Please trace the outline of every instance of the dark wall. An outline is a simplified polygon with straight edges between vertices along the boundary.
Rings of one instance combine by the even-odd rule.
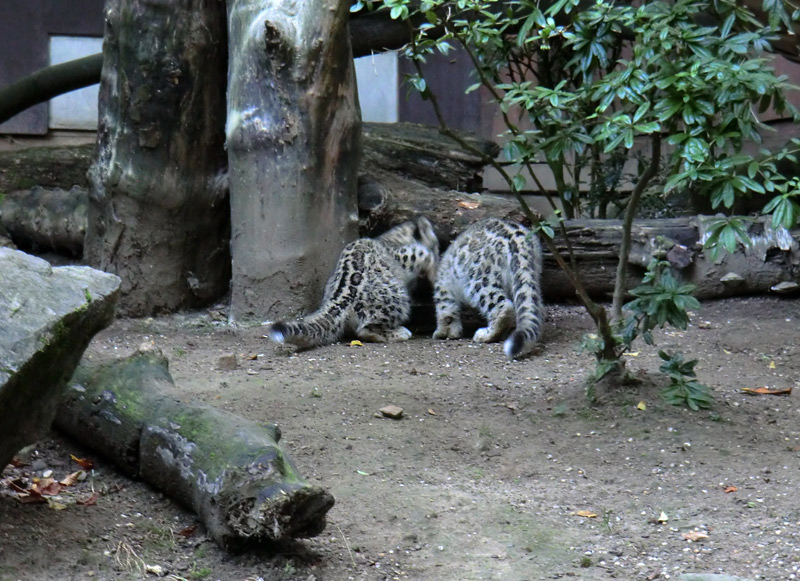
[[[427,61],[423,67],[426,81],[439,103],[448,126],[453,129],[458,129],[482,135],[492,127],[488,125],[479,91],[474,91],[465,95],[465,90],[475,82],[472,73],[472,65],[468,57],[460,48],[447,55],[436,54],[428,56]],[[430,125],[439,126],[438,121],[431,103],[421,98],[418,92],[405,81],[405,75],[416,73],[413,64],[401,56],[399,62],[401,85],[399,89],[399,120]]]
[[[0,87],[4,87],[49,64],[49,35],[103,36],[103,0],[1,0],[0,5],[0,71]],[[0,133],[29,134],[46,134],[48,127],[48,111],[46,103],[31,108],[0,125]]]

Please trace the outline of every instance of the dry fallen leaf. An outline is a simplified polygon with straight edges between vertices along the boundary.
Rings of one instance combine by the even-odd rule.
[[[99,497],[99,493],[95,491],[87,497],[76,501],[77,504],[85,506],[90,506],[95,505]]]
[[[792,388],[776,389],[765,387],[759,387],[757,388],[741,388],[742,392],[752,395],[790,395],[792,391]]]
[[[350,346],[363,346],[363,344],[361,341],[357,340],[353,340],[350,342]]]
[[[10,488],[14,491],[18,493],[27,493],[27,487],[22,479],[18,478],[11,480],[7,480],[6,482]]]
[[[769,365],[769,369],[776,369],[776,365],[774,361],[770,361]]]
[[[590,511],[582,510],[576,513],[577,516],[579,516],[587,518],[596,518],[598,515],[595,513]]]
[[[58,494],[63,490],[63,486],[52,478],[45,478],[33,484],[32,490],[34,489],[42,495],[53,496]]]
[[[725,494],[726,493],[732,493],[737,491],[739,489],[735,486],[729,486],[724,489]]]
[[[645,402],[644,401],[640,401],[637,405],[637,409],[641,410],[642,411],[646,411],[646,409],[647,407]]]
[[[48,502],[39,492],[39,490],[31,489],[23,493],[18,494],[18,499],[20,503],[25,504],[40,504]]]
[[[187,538],[193,535],[196,531],[198,529],[199,523],[196,523],[187,527],[186,527],[177,533],[180,536]]]
[[[90,459],[77,458],[77,457],[71,454],[70,458],[81,466],[85,470],[91,470],[93,467],[93,461]]]
[[[58,482],[63,486],[73,486],[79,479],[82,474],[84,474],[84,471],[80,470],[68,475]]]
[[[464,208],[472,210],[476,209],[480,207],[480,202],[474,202],[462,200],[463,201],[460,201],[458,205]]]
[[[682,534],[682,538],[691,542],[697,542],[701,540],[707,539],[709,535],[706,533],[699,531],[690,531]]]

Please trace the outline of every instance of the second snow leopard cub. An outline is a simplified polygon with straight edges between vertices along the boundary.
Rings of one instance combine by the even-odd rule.
[[[434,286],[437,326],[434,339],[453,339],[462,337],[461,306],[467,305],[478,310],[487,322],[487,327],[478,329],[473,338],[476,342],[496,342],[506,337],[511,329],[516,328],[505,341],[504,352],[511,360],[532,350],[540,336],[543,322],[543,309],[540,286],[542,263],[540,242],[537,236],[526,228],[516,223],[490,218],[473,224],[460,234],[443,254]]]
[[[268,327],[268,335],[274,342],[294,344],[304,349],[333,343],[350,333],[365,341],[376,342],[400,341],[410,339],[411,333],[404,325],[410,317],[411,303],[409,288],[418,277],[422,276],[433,282],[439,257],[439,244],[431,223],[423,216],[401,224],[374,239],[362,238],[348,244],[342,251],[334,271],[326,285],[321,306],[318,310],[297,321],[275,322]]]

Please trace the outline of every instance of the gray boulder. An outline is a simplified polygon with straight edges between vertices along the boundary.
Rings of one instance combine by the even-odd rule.
[[[37,440],[48,431],[55,415],[61,393],[93,336],[113,321],[120,285],[119,277],[87,267],[67,266],[54,268],[46,261],[16,250],[0,247],[0,471],[10,462],[16,452]]]

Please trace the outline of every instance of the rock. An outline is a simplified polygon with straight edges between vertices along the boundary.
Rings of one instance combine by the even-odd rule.
[[[681,244],[675,244],[667,253],[666,257],[672,266],[680,270],[685,268],[691,264],[694,260],[693,255],[693,251],[686,246]]]
[[[220,356],[217,363],[217,369],[223,371],[228,371],[235,370],[238,366],[236,357],[234,353],[231,353]]]
[[[0,470],[8,464],[18,450],[36,441],[49,430],[64,386],[74,371],[88,343],[95,334],[112,322],[119,293],[120,281],[118,277],[87,267],[53,267],[45,261],[16,250],[0,247],[0,379]]]
[[[387,405],[379,410],[382,415],[389,418],[394,419],[400,419],[403,414],[403,409],[397,406],[393,405]]]

